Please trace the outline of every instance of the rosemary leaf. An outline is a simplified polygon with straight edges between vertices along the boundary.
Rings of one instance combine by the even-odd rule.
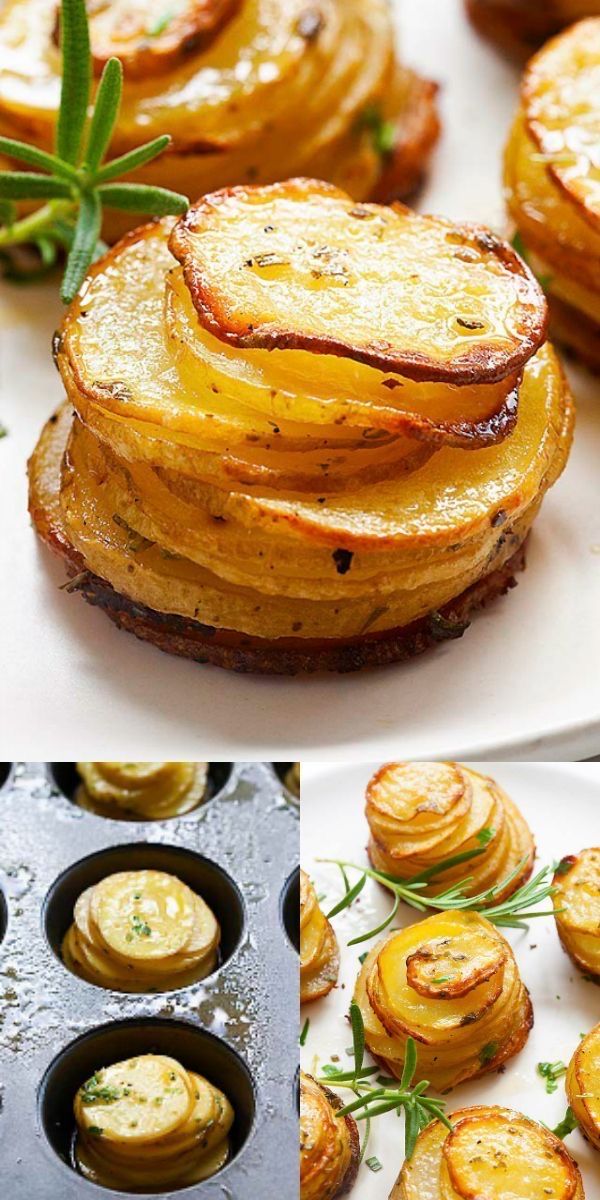
[[[98,193],[103,204],[124,211],[139,212],[154,216],[162,216],[184,213],[188,207],[188,200],[184,195],[163,188],[133,183],[110,183],[99,186]]]
[[[60,158],[68,163],[77,164],[79,160],[83,133],[87,118],[87,112],[91,89],[92,69],[88,20],[85,0],[62,0],[60,23],[62,58],[63,67],[60,105],[57,124],[56,147]]]
[[[70,303],[77,293],[94,258],[101,225],[101,206],[97,193],[91,192],[82,195],[80,210],[61,288],[61,298],[65,304]]]
[[[58,176],[62,176],[68,180],[73,181],[77,180],[77,171],[69,164],[64,162],[57,156],[46,152],[36,147],[11,138],[0,137],[0,153],[10,158]]]
[[[64,198],[72,196],[72,188],[66,181],[55,176],[46,176],[36,173],[13,171],[1,171],[0,176],[0,197],[13,200]]]
[[[169,135],[163,135],[109,162],[97,172],[96,179],[97,184],[104,183],[131,172],[151,161],[163,152],[171,141]]]
[[[105,66],[98,87],[85,156],[85,166],[91,174],[96,172],[110,144],[120,108],[122,95],[123,71],[120,61],[116,58],[110,58]]]

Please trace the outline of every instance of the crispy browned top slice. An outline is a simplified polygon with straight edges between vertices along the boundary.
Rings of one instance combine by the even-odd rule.
[[[596,229],[600,229],[600,16],[579,22],[556,37],[534,56],[527,68],[522,85],[522,95],[527,129],[546,162],[548,172],[575,205],[581,215]]]
[[[356,203],[342,191],[319,181],[297,179],[269,186],[225,189],[201,199],[174,227],[169,248],[183,266],[185,279],[202,325],[222,340],[241,347],[288,348],[341,356],[417,380],[436,380],[458,385],[501,380],[524,365],[546,337],[546,304],[540,287],[510,246],[479,226],[455,225],[435,217],[421,216],[398,204],[391,207]]]
[[[132,78],[143,78],[161,73],[172,68],[184,57],[208,45],[240,7],[241,0],[88,0],[87,6],[90,20],[90,30],[95,73],[100,74],[110,56],[120,57],[126,75]]]

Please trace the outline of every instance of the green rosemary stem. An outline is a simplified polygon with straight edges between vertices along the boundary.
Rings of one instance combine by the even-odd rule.
[[[13,224],[5,227],[0,227],[0,247],[5,247],[13,245],[34,242],[37,238],[42,237],[52,228],[56,220],[71,216],[76,210],[77,205],[74,201],[62,200],[57,200],[50,201],[42,207],[20,219]]]

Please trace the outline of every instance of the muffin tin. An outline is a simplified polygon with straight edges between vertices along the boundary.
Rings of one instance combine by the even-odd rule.
[[[272,763],[211,763],[209,800],[186,816],[158,822],[115,820],[81,810],[73,801],[77,778],[74,762],[0,764],[0,809],[3,833],[0,854],[0,1156],[3,1191],[14,1200],[83,1200],[128,1194],[97,1187],[74,1171],[72,1156],[74,1129],[72,1103],[77,1087],[99,1067],[145,1051],[169,1053],[225,1090],[236,1110],[230,1163],[210,1181],[163,1195],[226,1200],[297,1200],[297,1115],[293,1085],[298,1063],[297,887],[298,821]],[[222,924],[221,956],[215,972],[198,984],[165,993],[123,994],[99,988],[71,974],[60,959],[60,946],[79,892],[114,870],[153,867],[176,874],[205,898]]]

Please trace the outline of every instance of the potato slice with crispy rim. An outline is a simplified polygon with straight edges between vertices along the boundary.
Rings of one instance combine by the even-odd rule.
[[[564,948],[576,965],[590,975],[600,979],[600,846],[583,850],[579,854],[565,857],[559,864],[553,880],[556,889],[553,899],[557,929]]]
[[[478,855],[469,865],[470,884],[469,893],[474,896],[507,879],[511,879],[494,899],[505,898],[518,889],[531,873],[534,855],[534,842],[526,821],[510,799],[493,780],[455,763],[400,763],[388,763],[378,771],[368,785],[366,813],[371,833],[368,849],[374,867],[389,874],[410,879],[463,851],[477,851]],[[434,895],[464,875],[464,866],[458,864],[430,880],[427,892]]]
[[[108,59],[115,56],[121,60],[126,76],[137,79],[146,79],[173,68],[188,56],[207,46],[240,7],[241,0],[177,0],[165,6],[164,0],[88,0],[88,8],[94,69],[96,74],[100,74]],[[59,37],[59,20],[55,34]]]
[[[595,229],[600,230],[600,159],[598,150],[600,143],[600,17],[579,22],[554,39],[534,57],[527,68],[522,88],[522,96],[528,130],[547,162],[547,171],[574,204],[577,210]]]
[[[496,1005],[503,991],[505,966],[508,956],[508,945],[485,919],[471,913],[442,913],[399,932],[384,944],[378,956],[376,968],[367,979],[367,991],[372,1005],[384,1028],[392,1035],[411,1036],[427,1045],[442,1044],[456,1032],[476,1023]]]
[[[463,384],[498,380],[521,368],[545,339],[546,308],[542,290],[511,248],[485,230],[418,215],[403,207],[357,206],[345,193],[322,182],[298,179],[267,187],[240,187],[218,192],[199,201],[174,227],[169,248],[183,265],[185,280],[203,325],[225,342],[241,347],[302,348],[314,353],[334,354],[413,378]]]
[[[411,1160],[405,1162],[390,1195],[390,1200],[452,1200],[546,1200],[550,1195],[556,1200],[585,1200],[580,1172],[563,1143],[545,1128],[514,1110],[493,1106],[473,1106],[448,1114],[455,1131],[451,1134],[440,1121],[433,1122],[420,1133]]]
[[[341,1106],[341,1102],[331,1090],[320,1085],[309,1075],[301,1071],[300,1080],[300,1200],[334,1200],[351,1189],[359,1166],[359,1140],[357,1124],[350,1114],[340,1121],[336,1116],[336,1112]]]
[[[595,1147],[600,1150],[600,1024],[597,1024],[583,1039],[578,1046],[571,1060],[566,1077],[566,1090],[570,1105],[584,1134]]]
[[[309,1002],[327,994],[336,984],[339,968],[339,950],[336,936],[330,923],[321,911],[313,884],[305,872],[301,870],[300,877],[300,995],[301,1003]]]
[[[513,1200],[517,1197],[552,1197],[556,1200],[572,1200],[577,1191],[579,1173],[564,1144],[549,1131],[528,1118],[515,1113],[500,1121],[494,1109],[472,1115],[462,1115],[444,1140],[440,1173],[441,1195],[445,1200],[454,1200],[455,1196],[465,1200],[492,1200]]]

